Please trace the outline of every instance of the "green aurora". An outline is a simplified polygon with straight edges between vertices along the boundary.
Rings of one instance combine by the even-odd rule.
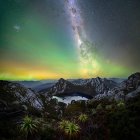
[[[0,79],[9,80],[33,80],[48,79],[69,78],[89,78],[98,76],[103,77],[125,77],[140,69],[137,67],[132,67],[129,65],[125,65],[121,62],[114,61],[108,58],[99,52],[93,52],[92,60],[96,62],[96,65],[93,69],[88,63],[88,69],[85,70],[81,68],[76,47],[69,22],[69,18],[64,22],[65,18],[68,18],[66,14],[60,12],[60,16],[52,16],[55,11],[50,9],[46,14],[45,10],[40,11],[36,8],[42,5],[32,4],[26,0],[23,2],[15,0],[13,1],[8,0],[6,1],[2,0],[0,4],[0,18],[2,19],[0,23]],[[98,48],[98,43],[96,47]],[[51,12],[51,15],[48,14]],[[47,3],[46,8],[47,10]]]

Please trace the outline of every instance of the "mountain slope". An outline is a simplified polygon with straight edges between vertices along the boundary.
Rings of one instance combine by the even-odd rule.
[[[6,81],[0,81],[0,99],[5,101],[9,103],[11,103],[15,101],[17,101],[21,103],[30,105],[31,106],[36,108],[40,108],[41,107],[41,103],[35,92],[30,89],[26,88],[18,83]]]
[[[120,83],[118,87],[113,88],[106,93],[102,94],[97,94],[99,95],[95,96],[96,99],[100,99],[105,97],[117,99],[115,100],[126,99],[127,99],[135,96],[140,93],[140,73],[138,72],[136,73],[135,73],[129,76],[128,79],[125,80],[121,83]]]
[[[82,82],[78,83],[73,81],[73,82],[68,81],[62,78],[58,80],[58,82],[53,86],[49,89],[45,90],[41,90],[40,93],[49,95],[49,96],[65,94],[79,93],[82,93],[87,95],[94,96],[98,94],[107,92],[111,89],[117,86],[117,83],[113,82],[115,81],[109,80],[105,78],[101,79],[103,78],[96,77],[98,78],[86,79],[87,80],[82,80]]]

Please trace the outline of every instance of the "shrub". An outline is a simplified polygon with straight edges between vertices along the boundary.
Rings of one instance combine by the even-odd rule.
[[[85,122],[88,120],[88,116],[85,114],[80,114],[80,116],[78,118],[79,121],[84,123]]]

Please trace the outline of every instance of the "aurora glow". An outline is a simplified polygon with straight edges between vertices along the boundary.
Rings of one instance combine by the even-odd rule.
[[[140,4],[135,0],[127,6],[127,0],[125,3],[125,7],[121,7],[122,5],[121,0],[114,0],[114,2],[105,3],[101,0],[101,2],[88,0],[84,1],[85,0],[41,0],[43,1],[35,0],[12,0],[1,0],[0,3],[0,72],[0,79],[20,80],[57,79],[62,77],[65,78],[89,78],[98,76],[103,77],[125,77],[136,71],[140,71],[139,58],[140,58],[139,54],[140,50],[139,48],[140,42],[138,38],[140,32],[139,27],[140,19],[138,18],[140,13],[136,6]],[[121,20],[117,20],[126,12],[122,9],[126,9],[127,16],[123,16],[127,22],[127,31],[125,31],[125,21]],[[120,8],[120,13],[114,10],[117,6]],[[127,38],[129,28],[132,31]],[[115,16],[111,16],[110,13],[117,15],[115,20]],[[112,22],[114,18],[114,23],[105,23],[111,21]],[[117,26],[122,27],[122,29],[118,30]],[[109,3],[111,7],[107,8]],[[133,17],[133,23],[131,22]],[[111,27],[107,26],[111,24]]]

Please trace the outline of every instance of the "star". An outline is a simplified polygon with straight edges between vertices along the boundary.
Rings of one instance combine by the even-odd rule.
[[[16,24],[16,25],[13,26],[13,27],[18,33],[20,31],[21,27],[20,26]]]

